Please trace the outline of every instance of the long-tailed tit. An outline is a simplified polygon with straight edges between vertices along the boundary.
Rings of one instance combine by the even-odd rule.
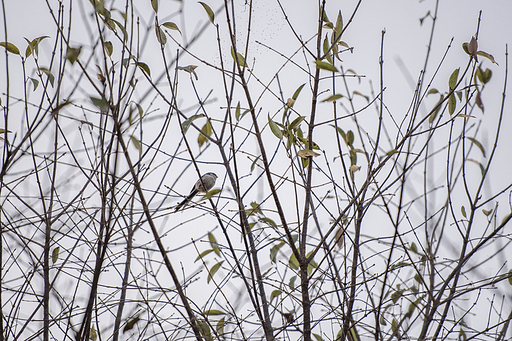
[[[208,172],[201,177],[195,184],[190,193],[185,199],[176,206],[174,211],[176,212],[181,209],[185,207],[192,199],[196,194],[201,193],[205,193],[212,189],[215,184],[217,178],[216,174],[212,172]]]

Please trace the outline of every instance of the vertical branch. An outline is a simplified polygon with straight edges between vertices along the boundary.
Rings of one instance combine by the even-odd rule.
[[[129,169],[131,174],[132,179],[145,215],[160,253],[163,258],[165,265],[171,276],[179,296],[187,313],[189,320],[188,322],[191,326],[197,340],[200,341],[203,339],[201,335],[197,320],[185,294],[183,288],[177,275],[168,257],[166,252],[150,213],[149,208],[146,202],[144,194],[130,157],[128,151],[118,119],[117,113],[113,113],[114,125],[114,133],[116,134]]]

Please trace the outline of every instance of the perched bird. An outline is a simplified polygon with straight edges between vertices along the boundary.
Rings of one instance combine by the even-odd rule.
[[[201,177],[195,184],[190,193],[187,197],[176,206],[174,212],[176,212],[187,205],[197,193],[205,193],[212,189],[215,184],[217,178],[216,174],[212,172],[208,172]]]

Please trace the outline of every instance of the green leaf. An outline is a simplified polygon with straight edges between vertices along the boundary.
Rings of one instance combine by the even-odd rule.
[[[472,143],[478,147],[483,155],[484,158],[485,156],[485,151],[481,143],[477,140],[473,138],[469,137],[467,137]]]
[[[20,54],[19,50],[14,44],[7,42],[0,42],[0,46],[3,46],[8,52],[19,55]]]
[[[123,333],[132,329],[133,329],[137,322],[139,322],[140,319],[139,314],[132,319],[128,321],[123,329]]]
[[[292,253],[289,259],[289,265],[292,269],[297,270],[299,269],[299,264],[297,259],[296,258],[294,253]]]
[[[508,281],[511,286],[512,284],[512,269],[508,271]]]
[[[225,315],[226,313],[220,310],[210,309],[212,310],[208,310],[204,311],[204,314],[208,316]]]
[[[402,261],[391,265],[390,269],[393,270],[399,268],[405,267],[410,265],[410,263]]]
[[[493,56],[492,55],[487,53],[483,51],[478,51],[477,54],[478,55],[482,56],[488,59],[493,63],[497,65],[499,65],[495,60]]]
[[[460,341],[465,341],[467,340],[467,336],[464,330],[461,328],[459,332],[458,339]]]
[[[278,139],[282,139],[283,138],[283,134],[281,130],[277,124],[271,119],[269,115],[268,116],[268,121],[270,128],[272,132]]]
[[[323,339],[319,334],[313,333],[313,335],[317,341],[323,341]]]
[[[386,153],[387,156],[391,156],[398,153],[399,152],[395,149],[391,150]]]
[[[387,323],[384,316],[382,315],[381,314],[379,321],[380,324],[386,326],[387,324]]]
[[[52,253],[52,262],[54,265],[57,261],[59,257],[59,255],[60,247],[56,247],[56,249],[55,247]]]
[[[333,72],[339,72],[337,68],[333,65],[326,62],[320,61],[321,60],[317,60],[315,61],[317,68]]]
[[[93,341],[96,341],[98,336],[97,333],[97,332],[94,325],[93,324],[89,333],[89,339]]]
[[[343,97],[343,95],[339,94],[334,94],[323,100],[321,101],[324,102],[332,102],[337,100]]]
[[[131,135],[130,138],[134,146],[139,152],[140,153],[142,153],[142,145],[140,141],[135,136]]]
[[[305,83],[303,84],[297,88],[297,89],[294,93],[292,97],[293,100],[295,101],[298,97],[301,91],[305,85],[307,83]]]
[[[485,84],[489,82],[491,78],[492,74],[492,71],[490,69],[486,69],[482,74],[482,82]]]
[[[40,67],[39,70],[40,71],[46,74],[50,83],[53,88],[54,85],[54,79],[55,79],[51,71],[46,68],[42,67]]]
[[[461,208],[461,212],[464,218],[467,218],[466,211],[465,212],[465,208],[462,204]]]
[[[167,39],[165,35],[165,33],[161,28],[160,26],[156,25],[155,26],[156,36],[158,41],[161,45],[165,45],[167,41]]]
[[[417,255],[418,251],[416,244],[413,242],[410,247],[410,250],[415,253],[416,253]]]
[[[198,2],[202,5],[206,12],[208,16],[211,23],[214,24],[214,13],[208,5],[203,2]]]
[[[81,47],[82,49],[81,45],[79,48],[73,48],[69,47],[67,50],[65,58],[73,65],[76,61],[81,52]]]
[[[246,65],[244,57],[239,53],[237,51],[236,55],[237,57],[235,60],[235,52],[233,47],[231,47],[231,55],[234,60],[238,62],[238,63],[241,67],[245,67],[248,65]]]
[[[333,127],[337,130],[337,133],[341,135],[342,139],[346,142],[346,133],[339,127],[334,126],[336,125],[330,125]]]
[[[278,251],[286,244],[284,242],[280,242],[272,247],[270,251],[270,258],[273,263],[276,263],[276,259]]]
[[[123,33],[124,38],[126,41],[127,37],[127,33],[125,27],[120,22],[116,20],[112,20],[121,30]]]
[[[220,261],[211,267],[208,274],[207,283],[209,283],[211,279],[212,279],[214,275],[219,269],[224,261]]]
[[[222,192],[222,189],[220,188],[214,188],[216,189],[212,189],[206,193],[205,194],[203,197],[205,199],[209,199]]]
[[[104,21],[105,24],[107,28],[114,32],[118,32],[116,30],[116,26],[115,21],[109,18],[106,18]]]
[[[111,42],[110,41],[106,41],[104,45],[104,48],[108,56],[111,57],[111,56],[113,52],[113,46]]]
[[[146,64],[142,62],[137,62],[136,65],[145,73],[150,77],[151,77],[150,72],[149,66]]]
[[[469,158],[466,160],[474,163],[478,165],[481,171],[482,176],[485,172],[485,169],[483,165],[479,162],[473,159],[469,159]]]
[[[448,108],[450,116],[452,114],[453,114],[456,108],[456,99],[453,93],[452,93],[449,98],[448,101]]]
[[[260,221],[265,223],[269,225],[274,228],[277,228],[277,226],[275,222],[271,219],[267,217],[263,217],[259,219],[261,220]]]
[[[454,89],[457,83],[458,74],[459,72],[459,68],[458,68],[454,70],[450,76],[449,81],[449,85],[450,91]]]
[[[245,210],[247,216],[256,215],[254,214],[261,213],[261,210],[259,204],[253,201],[253,202],[250,203],[251,208]]]
[[[335,33],[334,38],[332,44],[336,44],[341,37],[341,35],[343,28],[343,21],[341,11],[341,9],[338,14],[337,20],[334,29],[333,33]]]
[[[251,169],[250,167],[251,172],[253,172],[257,162],[259,160],[260,156],[260,155],[255,159],[254,159],[251,165]]]
[[[153,9],[155,12],[156,14],[158,11],[158,0],[151,0],[151,4],[153,8]]]
[[[220,256],[220,251],[218,245],[218,244],[215,237],[214,236],[210,231],[208,234],[208,238],[213,251],[219,256]]]
[[[330,64],[334,63],[333,62],[331,55],[331,53],[327,53],[329,49],[330,45],[327,36],[326,36],[323,43],[323,52],[325,56],[325,57]]]
[[[468,53],[466,54],[471,55],[468,48],[469,44],[466,42],[462,44],[462,47],[465,53]]]
[[[126,67],[129,65],[130,59],[132,59],[132,57],[128,57],[130,58],[125,58],[122,60],[122,64],[125,68]]]
[[[238,122],[240,118],[240,101],[239,101],[236,108],[235,113],[235,117]]]
[[[172,30],[176,30],[181,34],[182,34],[179,28],[175,23],[171,22],[166,22],[162,25],[165,27]]]
[[[211,136],[212,132],[212,128],[210,122],[210,120],[207,120],[207,121],[204,126],[203,125],[202,132],[205,134],[200,133],[198,137],[198,142],[200,148],[204,143],[210,142],[209,141],[209,139],[205,136]]]
[[[431,111],[429,119],[429,124],[430,124],[434,121],[437,116],[438,113],[441,108],[443,100],[444,100],[444,96],[442,94],[440,99],[432,111]]]
[[[335,43],[332,47],[332,53],[341,63],[342,61],[339,56],[338,44],[342,44],[340,43],[336,44]]]
[[[206,321],[202,320],[197,320],[197,323],[199,327],[200,333],[204,336],[206,340],[213,340],[212,335],[211,337],[211,332],[209,324]]]
[[[137,103],[135,102],[131,102],[134,104],[135,104],[139,114],[139,118],[142,118],[143,116],[143,110],[141,106]]]
[[[223,336],[224,332],[225,319],[223,316],[218,322],[216,326],[216,329],[217,333],[221,336]]]
[[[31,41],[25,38],[28,44],[26,50],[25,55],[27,58],[32,54],[38,55],[38,49],[39,43],[43,40],[47,38],[49,38],[49,36],[43,36],[36,38]]]
[[[421,297],[417,299],[410,304],[409,309],[408,309],[410,314],[412,314],[416,308],[417,308],[419,303],[420,303],[422,298]]]
[[[109,107],[107,100],[103,97],[101,98],[90,97],[91,100],[93,104],[103,111],[107,111]]]
[[[322,21],[326,23],[330,23],[330,22],[326,13],[325,9],[325,7],[323,11],[321,7],[320,10],[321,12],[322,10]]]
[[[357,91],[353,91],[353,95],[357,95],[362,97],[366,99],[366,100],[368,103],[370,99],[369,96],[367,96],[356,90]]]
[[[291,130],[296,129],[305,118],[305,116],[299,116],[290,123],[289,128]]]
[[[398,320],[397,322],[396,318],[393,318],[391,325],[391,328],[393,332],[397,332],[396,331],[398,328]]]
[[[307,271],[309,275],[312,273],[313,269],[318,267],[317,263],[313,260],[315,259],[311,259],[309,263],[308,264]],[[308,258],[309,258],[313,251],[311,251],[305,256]]]
[[[282,290],[276,289],[272,291],[270,298],[270,303],[271,303],[273,299],[280,295],[283,292],[281,291]]]
[[[203,257],[209,254],[209,253],[213,252],[213,249],[209,249],[204,251],[195,259],[194,263],[195,262],[200,259],[205,258]]]
[[[295,287],[294,284],[297,277],[298,276],[293,276],[290,278],[289,285],[290,289],[293,290],[294,290]]]
[[[350,130],[349,130],[346,135],[346,139],[345,141],[348,146],[352,146],[354,141],[354,135],[352,131]]]
[[[186,133],[189,127],[192,123],[193,121],[197,119],[206,116],[203,114],[198,114],[190,117],[184,122],[182,123],[182,127],[183,133]]]
[[[56,106],[52,111],[52,115],[56,115],[61,109],[68,105],[72,104],[72,102],[70,101],[63,101],[63,102]]]
[[[39,82],[37,79],[33,78],[29,78],[32,82],[33,83],[34,91],[37,89]]]

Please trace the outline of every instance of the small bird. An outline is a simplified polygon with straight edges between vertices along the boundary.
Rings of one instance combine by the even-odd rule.
[[[187,197],[176,206],[174,212],[176,212],[187,205],[197,193],[205,193],[209,191],[215,184],[217,178],[216,174],[212,172],[208,172],[201,177],[195,184],[190,193]]]

